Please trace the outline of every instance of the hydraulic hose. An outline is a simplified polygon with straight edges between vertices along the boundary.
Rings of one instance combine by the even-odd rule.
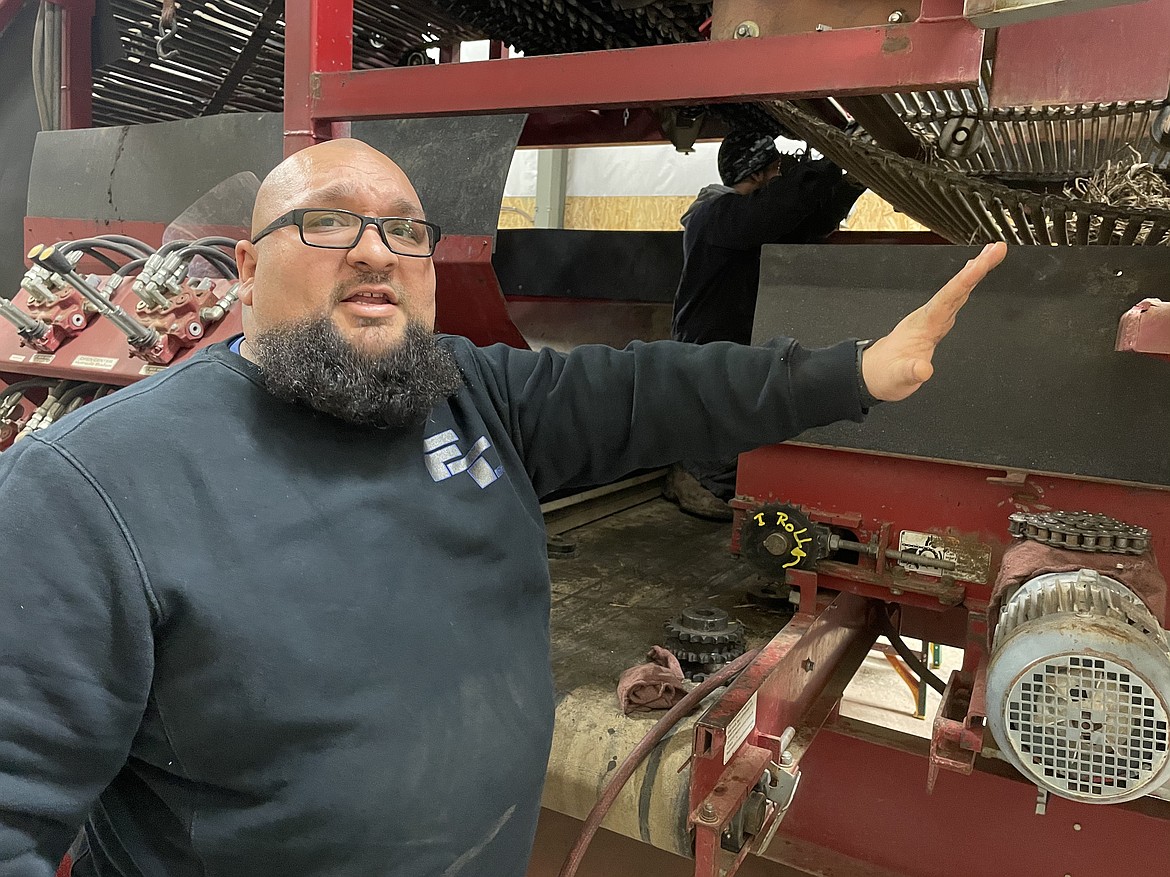
[[[112,272],[118,268],[118,263],[95,249],[82,247],[76,249],[80,249],[92,258],[99,262]]]
[[[114,272],[114,276],[125,277],[134,271],[142,268],[146,262],[146,258],[138,258],[124,264]]]
[[[57,404],[63,408],[67,406],[71,401],[88,393],[95,393],[102,385],[96,382],[85,382],[72,387],[63,393],[57,400]]]
[[[80,250],[101,261],[112,270],[118,269],[118,265],[98,251],[106,250],[120,254],[130,260],[138,258],[143,254],[136,248],[116,241],[111,241],[100,238],[87,238],[78,240],[62,241],[55,245],[61,252],[67,254],[76,250]]]
[[[66,254],[78,249],[88,252],[98,249],[106,250],[118,253],[132,259],[142,255],[137,248],[118,242],[97,237],[59,241],[55,246],[59,251]]]
[[[194,246],[204,246],[227,247],[234,251],[237,241],[224,236],[209,236],[190,242]]]
[[[161,257],[167,255],[176,250],[181,249],[192,244],[194,242],[186,240],[173,240],[163,244],[155,253]]]
[[[155,248],[141,240],[130,236],[119,234],[105,234],[98,236],[98,240],[109,241],[127,246],[136,250],[143,256],[149,256],[155,252]]]
[[[56,385],[57,381],[50,379],[34,378],[19,381],[9,385],[0,390],[0,405],[12,395],[19,394],[23,394],[26,390],[41,387],[48,388]]]
[[[641,763],[674,726],[715,689],[725,685],[752,662],[759,650],[753,650],[732,661],[692,690],[662,717],[631,752],[613,774],[585,821],[577,839],[560,870],[558,877],[574,877],[593,837],[624,786]]]
[[[236,279],[238,274],[235,262],[226,255],[223,251],[211,246],[192,244],[179,251],[178,255],[188,262],[197,256],[205,259],[216,267],[229,279]]]
[[[926,666],[916,654],[910,649],[894,627],[889,611],[881,613],[880,621],[883,633],[900,656],[922,681],[941,694],[945,692],[945,683]]]

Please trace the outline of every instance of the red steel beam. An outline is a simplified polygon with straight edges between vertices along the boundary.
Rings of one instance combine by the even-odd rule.
[[[320,72],[348,70],[352,68],[353,42],[353,0],[285,0],[284,120],[284,152],[286,156],[319,142],[337,137],[348,136],[348,124],[331,124],[314,111],[313,76]]]
[[[662,132],[657,115],[651,109],[633,108],[627,113],[620,110],[593,111],[586,109],[560,109],[547,112],[529,114],[519,138],[518,147],[562,147],[607,144],[660,143],[667,142]]]
[[[311,117],[317,121],[400,118],[535,111],[565,107],[618,108],[630,106],[728,102],[760,99],[880,93],[975,85],[978,81],[984,33],[962,19],[940,21],[716,42],[704,42],[448,65],[318,73],[310,77]],[[286,73],[286,89],[305,71]],[[289,7],[307,5],[311,0],[290,0]],[[338,0],[328,0],[329,5],[344,5]]]

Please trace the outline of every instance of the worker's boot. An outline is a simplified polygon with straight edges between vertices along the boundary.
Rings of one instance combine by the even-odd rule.
[[[695,476],[686,471],[680,464],[675,464],[670,468],[664,487],[664,497],[678,504],[682,511],[704,519],[718,521],[731,521],[734,513],[728,504],[703,487]]]

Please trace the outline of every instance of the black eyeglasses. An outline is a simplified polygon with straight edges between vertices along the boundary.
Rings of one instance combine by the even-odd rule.
[[[287,212],[276,219],[252,238],[252,243],[256,243],[269,234],[284,227],[295,225],[299,231],[302,242],[308,246],[332,249],[350,249],[357,245],[367,226],[375,226],[385,247],[398,255],[423,258],[432,256],[441,237],[439,225],[419,219],[403,217],[371,217],[345,210],[333,209],[299,208]]]

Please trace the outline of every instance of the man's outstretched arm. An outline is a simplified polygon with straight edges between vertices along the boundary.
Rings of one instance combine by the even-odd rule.
[[[1007,251],[1006,244],[999,242],[986,245],[981,253],[969,262],[924,305],[903,318],[891,332],[868,347],[862,355],[862,378],[870,394],[878,400],[898,401],[908,397],[933,375],[932,359],[936,348],[954,325],[956,316],[977,284],[1002,261]]]
[[[816,350],[806,349],[791,339],[776,339],[765,346],[745,346],[725,342],[697,345],[669,342],[635,343],[625,350],[586,344],[566,355],[549,350],[534,352],[497,346],[471,350],[472,371],[479,373],[500,405],[499,410],[539,494],[574,485],[603,483],[638,468],[662,465],[681,459],[722,459],[758,446],[788,440],[805,430],[843,419],[864,419],[855,341]],[[890,335],[865,350],[861,371],[872,395],[885,400],[904,398],[929,377],[933,352],[973,287],[1003,256],[1001,244],[972,261],[925,306],[906,317]]]

